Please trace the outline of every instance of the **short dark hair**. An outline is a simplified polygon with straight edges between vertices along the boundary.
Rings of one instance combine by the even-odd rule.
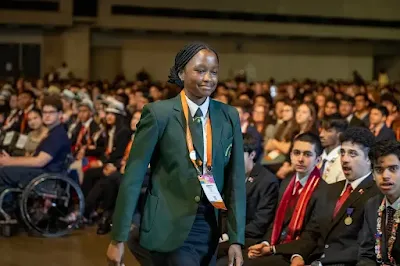
[[[387,117],[389,115],[389,111],[388,110],[385,106],[378,104],[375,105],[371,108],[374,109],[375,109],[379,111],[382,115],[383,116]]]
[[[368,95],[364,93],[359,93],[357,94],[356,94],[354,98],[359,97],[360,96],[364,98],[364,101],[368,102],[369,104],[370,100],[368,99]]]
[[[348,95],[344,94],[341,100],[339,101],[344,101],[349,103],[354,106],[355,104],[355,99],[352,97]]]
[[[387,101],[391,103],[398,108],[399,104],[398,100],[393,96],[394,95],[390,93],[386,93],[382,95],[380,99],[381,101],[382,102]]]
[[[323,118],[321,122],[321,127],[325,129],[329,129],[333,128],[338,132],[343,132],[347,129],[349,124],[346,119],[344,119],[338,114],[334,114],[330,116],[328,116]]]
[[[60,97],[55,95],[49,95],[44,97],[42,106],[51,106],[55,108],[58,112],[61,112],[63,109],[63,105]]]
[[[313,145],[314,145],[314,149],[317,157],[321,155],[323,151],[323,147],[319,137],[315,134],[310,132],[306,132],[298,135],[295,137],[293,143],[297,142],[295,141],[300,141],[309,143]]]
[[[254,134],[248,133],[243,133],[243,136],[244,152],[248,152],[249,154],[253,152],[256,152],[255,159],[254,157],[254,162],[256,162],[261,154],[262,150],[262,145],[260,139],[255,136]]]
[[[369,154],[369,158],[373,166],[374,165],[375,165],[379,158],[384,157],[390,155],[395,155],[400,161],[400,142],[399,142],[395,140],[381,140],[383,141],[378,141],[370,150]]]
[[[35,107],[36,108],[34,108],[27,112],[29,113],[27,114],[31,113],[35,113],[39,115],[40,116],[42,116],[42,111],[39,109]]]
[[[371,132],[369,129],[362,127],[350,127],[340,135],[340,141],[342,145],[345,142],[349,142],[354,143],[360,145],[365,149],[371,149],[375,143],[375,137]],[[369,155],[367,151],[365,155]]]
[[[30,98],[34,99],[35,101],[36,98],[35,93],[30,90],[24,90],[18,95],[26,94],[30,96]]]
[[[339,102],[334,98],[329,98],[326,100],[326,104],[329,102],[333,103],[333,105],[334,103],[336,107],[339,108]]]

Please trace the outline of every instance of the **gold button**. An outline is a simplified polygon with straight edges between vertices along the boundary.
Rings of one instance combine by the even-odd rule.
[[[200,201],[200,197],[198,196],[197,197],[196,195],[195,200],[197,203]]]

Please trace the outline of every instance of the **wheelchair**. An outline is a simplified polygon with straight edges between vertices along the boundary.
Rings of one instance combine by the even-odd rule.
[[[60,237],[68,234],[75,229],[83,216],[84,210],[84,197],[79,185],[78,176],[72,172],[68,170],[73,159],[72,155],[69,155],[62,169],[66,169],[61,173],[45,173],[38,176],[32,180],[23,188],[10,188],[6,189],[0,193],[0,219],[3,218],[0,222],[0,233],[5,237],[10,237],[17,231],[20,225],[17,220],[21,220],[26,227],[28,232],[37,235],[44,237]],[[14,202],[15,217],[4,210],[4,200],[6,196],[14,196]],[[62,220],[73,211],[78,211],[78,219],[73,223]]]

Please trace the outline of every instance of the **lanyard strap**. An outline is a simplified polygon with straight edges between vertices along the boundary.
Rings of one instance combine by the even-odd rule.
[[[185,92],[182,90],[180,94],[184,114],[186,121],[186,140],[190,158],[195,167],[199,173],[200,173],[204,172],[199,170],[199,167],[196,162],[195,150],[194,149],[192,137],[189,126],[189,110]],[[208,170],[211,170],[212,166],[212,133],[210,117],[209,116],[206,122],[206,135],[207,145],[206,149],[207,159],[207,166]]]

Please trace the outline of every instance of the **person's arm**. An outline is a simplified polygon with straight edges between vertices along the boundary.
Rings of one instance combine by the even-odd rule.
[[[274,218],[275,211],[278,199],[278,193],[279,189],[278,182],[273,182],[269,183],[265,182],[260,182],[260,186],[258,196],[259,201],[255,211],[254,218],[251,222],[246,225],[245,231],[246,237],[251,238],[256,238],[265,233],[267,229],[272,222]],[[268,178],[264,176],[260,176],[260,178]]]
[[[124,242],[128,239],[133,213],[136,208],[142,185],[150,161],[155,147],[159,139],[159,128],[157,119],[150,105],[146,105],[143,109],[141,118],[138,125],[135,137],[127,164],[125,173],[120,186],[115,209],[111,237],[114,242]]]
[[[224,187],[225,201],[227,209],[227,228],[230,244],[239,244],[244,245],[245,236],[246,212],[246,195],[245,180],[243,140],[238,113],[236,112],[230,116],[232,116],[234,127],[231,157],[229,162],[226,168],[227,170],[225,177],[225,183]]]
[[[1,157],[0,160],[0,166],[13,166],[30,167],[41,168],[47,165],[53,158],[51,155],[43,151],[41,151],[37,156],[31,157],[11,157],[7,155]]]
[[[276,141],[275,145],[276,149],[280,151],[280,152],[284,154],[288,154],[290,150],[292,144],[291,142],[277,141]]]

